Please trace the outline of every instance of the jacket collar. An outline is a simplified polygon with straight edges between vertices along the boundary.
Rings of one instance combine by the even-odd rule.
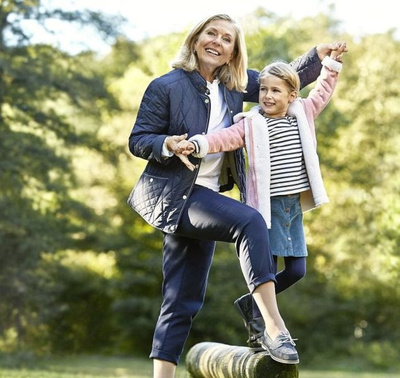
[[[207,86],[206,80],[202,77],[198,71],[194,71],[190,72],[185,71],[190,81],[195,88],[201,93],[205,95],[209,95],[210,92]]]
[[[225,101],[227,103],[230,114],[232,120],[233,115],[242,111],[242,94],[238,92],[228,90],[223,83],[220,82],[219,84],[220,88],[222,86]],[[193,72],[184,71],[192,85],[196,88],[199,93],[206,96],[209,96],[210,92],[208,88],[207,89],[207,84],[206,80],[202,77],[198,71],[191,71]]]

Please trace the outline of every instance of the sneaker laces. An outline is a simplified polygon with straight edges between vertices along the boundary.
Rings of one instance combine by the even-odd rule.
[[[281,345],[285,343],[289,343],[294,346],[296,345],[294,341],[299,339],[296,339],[298,338],[293,339],[290,334],[289,332],[281,332],[278,340],[280,344]]]

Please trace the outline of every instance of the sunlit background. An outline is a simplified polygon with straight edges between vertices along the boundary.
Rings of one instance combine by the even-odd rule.
[[[316,120],[319,156],[330,203],[303,216],[309,251],[306,277],[278,297],[280,309],[298,346],[302,378],[304,369],[324,369],[312,377],[326,376],[325,371],[347,371],[346,378],[358,377],[354,372],[367,372],[363,377],[399,376],[400,346],[399,310],[400,306],[400,75],[400,41],[397,10],[393,1],[219,1],[182,1],[90,0],[0,0],[0,197],[0,376],[20,378],[3,371],[5,365],[34,366],[40,356],[82,356],[84,365],[103,366],[105,356],[125,356],[147,362],[161,299],[161,258],[162,236],[129,208],[126,201],[146,162],[131,155],[126,145],[144,92],[152,79],[165,73],[191,25],[212,13],[225,12],[239,20],[245,31],[250,67],[260,70],[273,59],[292,60],[319,43],[345,39],[349,47],[333,98]],[[219,242],[211,271],[205,305],[195,320],[184,353],[196,343],[206,340],[244,346],[248,335],[232,302],[246,290],[233,246]],[[29,378],[49,376],[29,371]],[[88,361],[83,355],[102,356]],[[306,97],[313,84],[301,91]],[[235,190],[226,194],[238,198]]]

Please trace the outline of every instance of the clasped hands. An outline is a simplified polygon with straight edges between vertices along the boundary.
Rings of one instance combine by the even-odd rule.
[[[323,60],[325,56],[329,56],[337,61],[342,63],[343,54],[348,52],[347,43],[344,41],[336,41],[332,43],[325,43],[319,44],[316,48],[318,56],[321,61]]]
[[[188,135],[184,134],[182,135],[175,135],[167,137],[166,141],[166,145],[167,149],[175,154],[186,166],[186,167],[192,171],[197,167],[191,163],[188,158],[188,155],[192,154],[195,150],[194,144],[186,139]]]

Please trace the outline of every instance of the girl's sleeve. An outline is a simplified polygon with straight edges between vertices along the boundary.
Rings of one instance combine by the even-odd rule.
[[[244,120],[241,121],[217,132],[212,133],[204,135],[195,135],[188,140],[195,143],[196,148],[196,152],[194,155],[198,157],[203,157],[208,154],[221,152],[225,151],[232,151],[244,147],[245,141]]]
[[[337,83],[338,77],[338,73],[342,67],[341,63],[327,56],[322,60],[322,67],[321,72],[316,82],[315,88],[311,90],[307,98],[302,100],[308,113],[310,110],[313,118],[315,119],[327,105],[331,98],[334,92]]]

